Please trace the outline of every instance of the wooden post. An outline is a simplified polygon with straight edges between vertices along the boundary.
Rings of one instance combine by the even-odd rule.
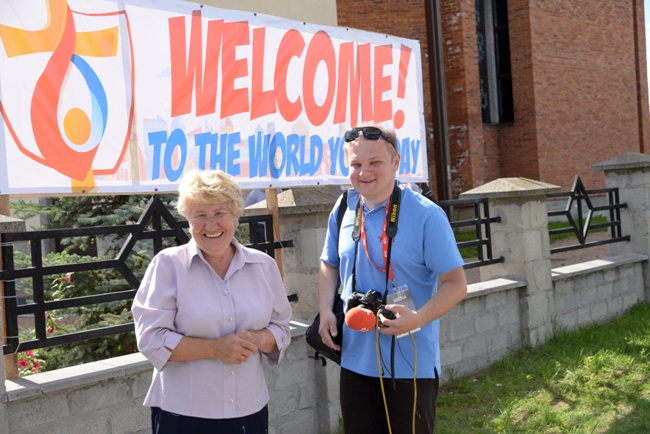
[[[12,354],[4,356],[4,362],[5,378],[8,379],[17,378],[19,375],[17,354]],[[7,328],[5,322],[5,317],[4,312],[6,311],[4,293],[4,285],[2,281],[0,281],[0,296],[2,296],[2,303],[0,312],[1,322],[1,329],[3,338],[1,343],[6,344],[6,332]],[[9,195],[0,195],[0,215],[10,216]],[[2,256],[0,253],[0,270],[3,266],[2,261]],[[0,243],[2,240],[2,234],[0,234]]]
[[[280,217],[277,194],[277,188],[270,188],[265,190],[266,194],[266,200],[267,208],[273,219],[273,231],[274,237],[273,241],[277,241],[281,240]],[[283,278],[282,249],[275,249],[274,254],[281,275]]]
[[[0,215],[4,215],[9,216],[10,214],[9,200],[9,196],[7,195],[0,195]]]

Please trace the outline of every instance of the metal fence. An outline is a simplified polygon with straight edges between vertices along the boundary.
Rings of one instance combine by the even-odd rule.
[[[473,235],[471,240],[457,242],[458,249],[469,248],[476,249],[476,260],[465,263],[464,268],[467,269],[505,262],[503,257],[494,258],[492,250],[491,237],[491,224],[500,222],[500,217],[490,217],[488,198],[479,198],[477,199],[464,199],[441,201],[436,202],[446,213],[450,221],[452,229],[457,230],[457,233],[464,232]],[[473,218],[453,220],[454,209],[464,208],[473,212]]]
[[[549,230],[549,236],[569,233],[575,236],[578,244],[551,248],[551,254],[625,241],[630,241],[630,235],[622,235],[620,215],[620,209],[627,208],[627,204],[621,204],[618,188],[595,189],[587,190],[584,186],[579,176],[576,176],[570,191],[547,194],[548,199],[568,198],[563,210],[548,211],[549,221],[556,217],[563,216],[568,223],[568,227]],[[589,234],[600,229],[608,229],[608,238],[602,240],[588,241]],[[593,223],[593,218],[598,215],[605,216],[607,221],[603,223]],[[596,197],[605,199],[605,204],[597,206],[594,202]]]
[[[154,195],[136,224],[67,229],[44,230],[1,234],[1,249],[3,268],[0,272],[0,278],[4,283],[5,343],[2,348],[5,355],[22,351],[53,346],[134,331],[133,322],[51,336],[47,331],[47,312],[115,302],[132,300],[139,285],[141,277],[137,276],[129,265],[129,256],[144,243],[152,256],[167,246],[186,244],[190,239],[186,230],[189,226],[188,222],[177,220],[158,197]],[[52,240],[79,237],[117,237],[126,237],[114,259],[101,259],[82,262],[51,265],[44,265],[44,245]],[[88,272],[96,270],[113,273],[125,282],[126,289],[92,295],[92,288],[88,288],[89,295],[60,299],[46,299],[46,282],[51,281],[53,276],[64,276],[68,273]],[[272,215],[240,216],[240,243],[265,252],[273,257],[275,248],[293,247],[293,241],[273,241]],[[35,339],[21,342],[19,334],[19,319],[21,318],[33,318]],[[16,250],[20,244],[27,244],[32,266],[21,268],[13,261]],[[31,287],[31,302],[16,292],[17,284],[21,279],[28,281],[27,285]]]
[[[69,229],[60,229],[1,234],[0,252],[3,259],[3,268],[0,272],[0,280],[4,282],[5,343],[3,347],[4,354],[76,342],[134,331],[132,322],[50,336],[47,331],[47,312],[132,300],[141,280],[129,265],[129,257],[142,242],[148,243],[148,250],[152,256],[167,246],[184,244],[189,241],[188,222],[176,219],[158,197],[153,196],[137,224]],[[586,190],[578,175],[570,191],[550,194],[546,197],[550,200],[568,198],[563,210],[548,212],[549,219],[564,217],[569,224],[566,228],[548,230],[550,235],[572,233],[577,240],[577,244],[553,248],[550,253],[554,253],[631,240],[621,233],[620,211],[628,205],[620,203],[618,189]],[[504,262],[503,256],[495,258],[492,251],[491,224],[500,222],[500,218],[491,216],[487,198],[437,201],[449,217],[451,226],[457,233],[470,234],[471,239],[456,242],[460,249],[472,249],[476,259],[468,262],[463,267],[467,269]],[[51,241],[75,237],[123,237],[124,241],[114,258],[52,265],[44,265],[44,245]],[[112,271],[123,280],[127,288],[101,293],[61,299],[46,298],[48,276],[64,276],[68,273],[86,272],[97,270]],[[293,246],[293,241],[273,241],[272,215],[241,216],[238,238],[242,244],[261,250],[273,257],[275,249]],[[34,339],[22,342],[19,333],[19,320],[22,316],[33,320]],[[28,246],[31,265],[21,268],[14,263],[14,254],[21,243]],[[588,241],[589,232],[607,228],[609,236],[606,240]],[[23,280],[30,287],[32,300],[18,293],[16,282]],[[606,223],[592,223],[595,215],[607,215]],[[606,199],[606,204],[595,206],[593,198]],[[453,215],[472,216],[468,218],[454,219]]]
[[[151,256],[171,245],[181,245],[189,241],[187,221],[177,220],[158,197],[154,195],[136,224],[127,225],[33,231],[2,234],[1,252],[3,260],[3,268],[0,272],[0,278],[4,283],[4,305],[6,340],[3,349],[4,354],[84,341],[90,339],[131,332],[134,328],[133,321],[52,336],[47,330],[48,312],[99,305],[132,300],[142,277],[135,274],[129,263],[129,257],[144,240]],[[449,216],[453,215],[454,208],[473,212],[473,218],[450,221],[452,229],[472,233],[472,239],[458,242],[458,247],[476,249],[476,260],[466,263],[464,268],[473,268],[503,262],[504,257],[494,258],[492,251],[490,225],[501,220],[497,217],[490,217],[488,199],[476,199],[443,201],[437,202]],[[124,237],[124,241],[114,259],[86,260],[82,262],[51,265],[44,264],[44,245],[52,240],[76,237]],[[124,282],[124,287],[104,293],[94,294],[92,287],[82,296],[59,299],[45,297],[53,276],[61,278],[69,273],[97,271],[112,273]],[[273,241],[272,215],[240,216],[240,228],[239,241],[248,246],[265,252],[273,257],[275,248],[293,247],[293,241]],[[20,243],[28,245],[31,266],[20,268],[14,261],[14,255]],[[21,341],[19,334],[19,322],[20,318],[29,318],[33,321],[34,339]],[[30,298],[18,293],[16,283],[20,281],[28,281],[22,285],[31,288]]]

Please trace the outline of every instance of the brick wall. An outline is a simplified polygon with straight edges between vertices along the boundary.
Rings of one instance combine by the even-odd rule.
[[[551,2],[534,2],[530,9],[531,42],[533,46],[533,84],[535,91],[535,116],[540,180],[568,187],[574,174],[579,174],[588,185],[603,184],[602,173],[592,173],[591,166],[595,163],[608,159],[622,152],[639,152],[641,146],[639,126],[636,60],[634,2],[574,0],[563,0]],[[647,107],[647,96],[643,106]]]
[[[481,119],[475,21],[475,0],[440,0],[441,9],[453,195],[501,177],[526,177],[569,188],[576,173],[592,188],[603,187],[603,174],[592,172],[591,166],[622,152],[650,152],[647,75],[642,1],[584,0],[559,0],[551,2],[533,2],[529,0],[509,0],[508,4],[515,116],[514,125],[484,126]],[[337,0],[338,25],[395,35],[419,40],[422,48],[424,96],[430,176],[435,187],[435,157],[433,140],[426,35],[425,2],[396,0],[378,1]]]
[[[551,335],[533,334],[537,328],[551,332],[555,324],[568,329],[610,320],[638,302],[650,302],[648,254],[650,250],[650,181],[650,157],[623,157],[620,162],[602,163],[609,186],[621,188],[621,200],[631,205],[622,211],[625,232],[633,241],[610,246],[617,255],[551,270],[545,205],[540,199],[543,194],[507,188],[507,183],[494,182],[492,197],[503,197],[492,209],[493,215],[502,215],[502,221],[493,226],[493,251],[506,259],[504,263],[480,268],[482,280],[469,286],[467,297],[442,318],[440,340],[444,382],[454,375],[465,375],[475,373],[535,338],[534,345],[544,342]],[[143,434],[150,431],[149,413],[142,403],[151,379],[151,366],[141,354],[125,356],[8,380],[0,375],[0,433],[40,434],[44,432],[58,434]],[[316,310],[297,316],[303,310],[294,308],[292,342],[280,366],[265,369],[270,394],[269,413],[271,434],[312,434],[337,431],[340,411],[338,395],[338,367],[330,362],[325,368],[309,357],[312,353],[305,341],[303,332]],[[288,258],[287,263],[299,268],[297,257],[313,258],[315,246],[321,246],[324,233],[314,233],[312,220],[323,220],[336,196],[321,196],[329,201],[326,207],[318,208],[315,203],[281,207],[282,233],[300,232],[296,227],[302,222],[308,235],[295,241],[295,258]],[[313,283],[300,295],[299,303],[316,307],[317,290]],[[317,280],[312,268],[304,268],[305,278],[296,279],[297,268],[286,277],[287,281],[308,283]],[[0,220],[0,233],[9,231],[16,223]],[[546,323],[537,322],[541,315],[546,317]],[[0,357],[0,374],[5,371]],[[531,183],[534,191],[539,188],[538,183]]]
[[[429,178],[435,180],[436,176],[433,141],[433,127],[431,113],[431,85],[429,81],[428,47],[427,40],[425,2],[417,0],[391,0],[387,1],[371,0],[337,0],[337,10],[338,26],[354,28],[412,39],[419,40],[421,50],[423,85],[423,95],[425,111],[425,124],[426,130],[427,152],[429,163]]]

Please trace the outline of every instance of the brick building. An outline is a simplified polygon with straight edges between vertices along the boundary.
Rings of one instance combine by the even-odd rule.
[[[522,0],[337,0],[338,25],[410,38],[421,41],[429,166],[432,183],[440,198],[451,193],[455,198],[461,192],[498,178],[520,176],[570,188],[575,175],[580,175],[587,188],[600,188],[605,184],[602,173],[590,170],[594,164],[624,152],[650,153],[648,93],[643,0],[562,0],[544,1]],[[444,60],[445,96],[448,144],[437,138],[434,129],[437,117],[435,81],[428,60],[436,56],[435,44],[429,43],[428,32],[436,30],[436,23],[429,18],[439,12],[440,52]],[[448,150],[448,178],[441,174],[440,151],[445,145]]]

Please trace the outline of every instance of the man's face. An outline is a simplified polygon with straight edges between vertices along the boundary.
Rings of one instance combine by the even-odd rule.
[[[358,141],[348,143],[346,147],[346,155],[350,169],[349,177],[352,185],[362,197],[364,202],[369,208],[373,208],[385,200],[391,195],[399,165],[400,157],[386,140],[382,138],[375,140],[367,140],[361,135]]]

